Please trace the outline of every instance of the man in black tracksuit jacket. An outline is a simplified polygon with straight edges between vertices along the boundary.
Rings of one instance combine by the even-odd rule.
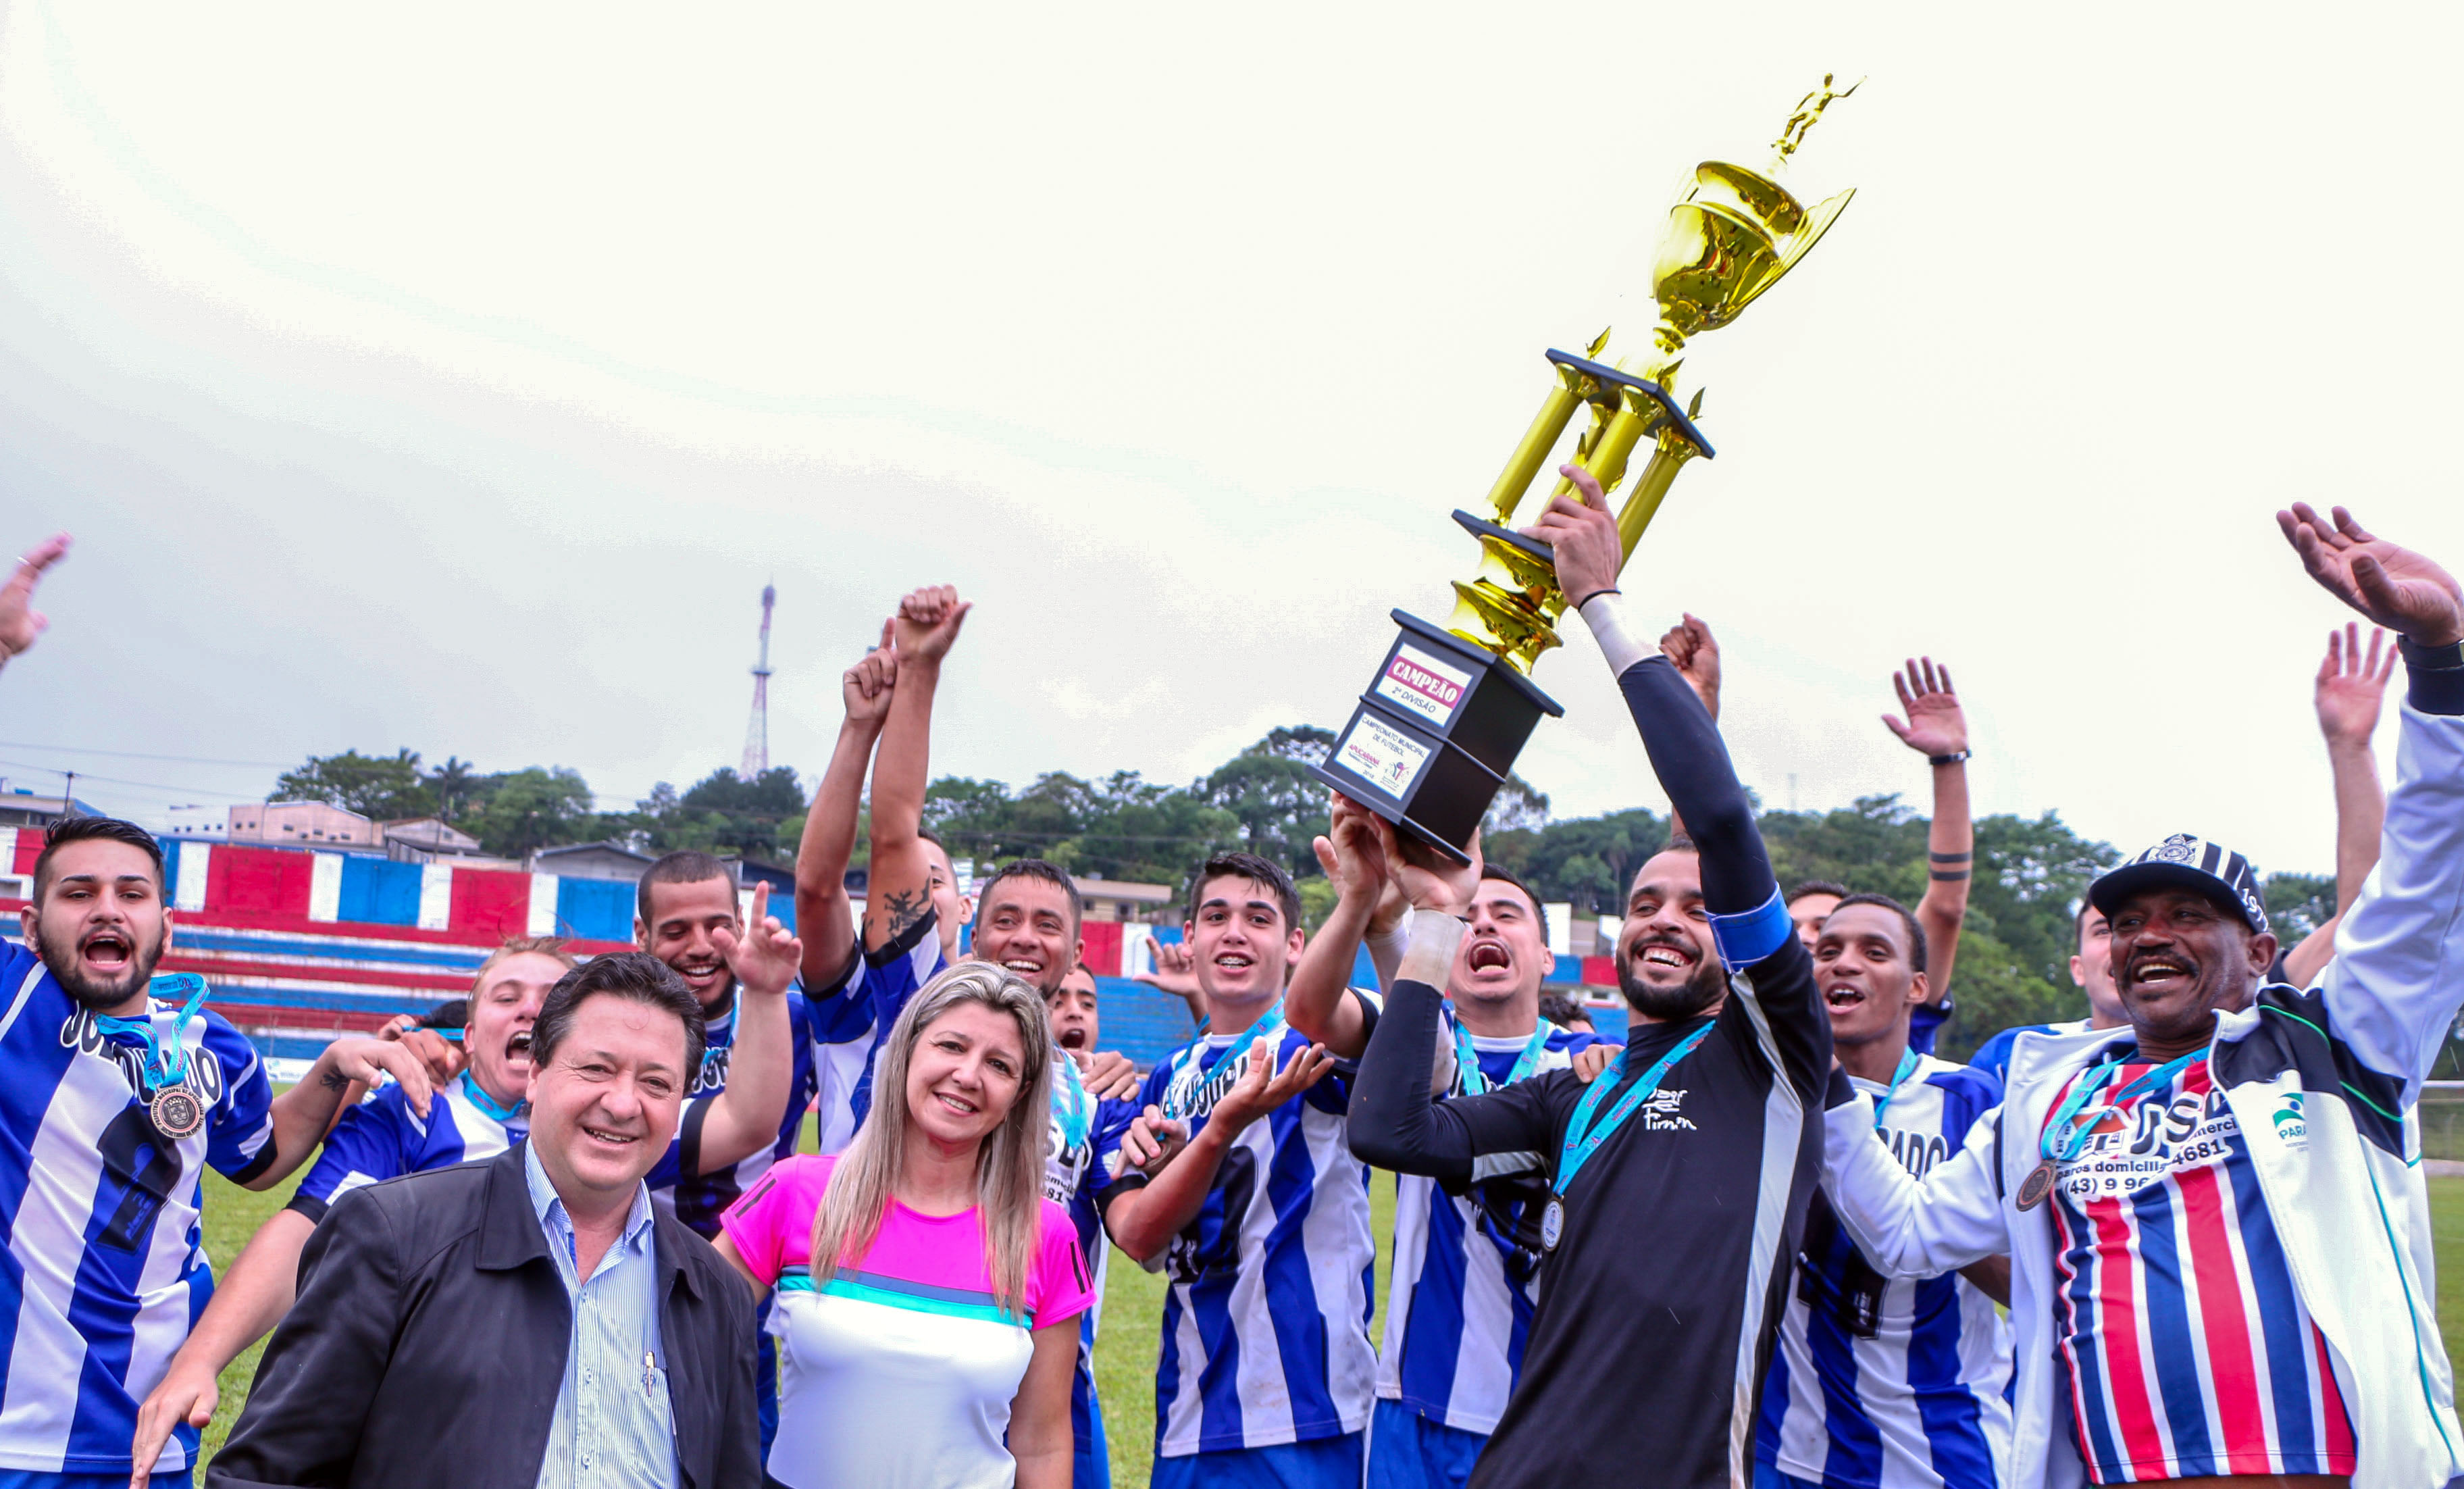
[[[1404,962],[1362,1061],[1349,1120],[1353,1149],[1371,1165],[1467,1183],[1489,1155],[1539,1152],[1562,1197],[1555,1244],[1541,1263],[1539,1301],[1514,1392],[1470,1479],[1474,1489],[1586,1483],[1699,1486],[1751,1483],[1753,1428],[1762,1381],[1822,1151],[1822,1093],[1833,1062],[1830,1025],[1735,774],[1708,716],[1678,669],[1627,630],[1614,588],[1617,536],[1594,485],[1581,504],[1560,497],[1535,534],[1555,544],[1560,582],[1595,633],[1628,701],[1657,774],[1691,838],[1646,862],[1633,885],[1617,953],[1621,986],[1636,1011],[1621,1070],[1611,1073],[1586,1133],[1598,1133],[1624,1092],[1697,1031],[1706,1032],[1564,1183],[1567,1128],[1588,1089],[1573,1072],[1555,1072],[1487,1094],[1433,1101],[1430,1089],[1442,986],[1463,931],[1450,877],[1390,860],[1415,903]]]

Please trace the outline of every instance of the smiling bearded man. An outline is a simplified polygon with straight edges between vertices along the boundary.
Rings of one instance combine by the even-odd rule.
[[[2439,1489],[2464,1472],[2450,1370],[2436,1320],[2425,1210],[2407,1202],[2416,1150],[2407,1121],[2464,994],[2464,587],[2432,562],[2371,535],[2340,507],[2331,522],[2299,504],[2277,519],[2315,580],[2365,616],[2399,633],[2409,677],[2395,789],[2387,799],[2380,861],[2340,927],[2335,956],[2310,989],[2265,982],[2277,949],[2254,869],[2239,854],[2181,833],[2097,879],[2088,896],[2111,922],[2110,959],[2127,1028],[2015,1038],[2004,1103],[1920,1184],[1873,1135],[1871,1100],[1835,1085],[1826,1138],[1829,1193],[1860,1252],[1888,1276],[1925,1276],[2008,1252],[2015,1366],[2013,1489],[2174,1479],[2255,1489],[2296,1482]]]

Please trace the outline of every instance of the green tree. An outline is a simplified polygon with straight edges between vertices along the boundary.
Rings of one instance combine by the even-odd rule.
[[[461,827],[478,839],[489,854],[516,858],[542,848],[593,839],[606,833],[608,820],[593,812],[594,796],[582,774],[568,767],[532,767],[486,776],[477,785],[475,805],[464,814]]]
[[[437,801],[436,813],[441,820],[451,823],[471,800],[477,778],[473,763],[450,755],[444,765],[429,772],[425,779]]]
[[[353,750],[327,757],[309,757],[303,766],[281,774],[270,802],[324,802],[380,821],[430,814],[437,809],[434,793],[421,776],[419,754],[403,747],[394,757],[363,756]]]
[[[2083,1015],[2085,996],[2064,977],[2057,985],[2028,971],[2012,949],[1991,936],[1970,928],[1963,928],[1955,972],[1954,1013],[1936,1034],[1936,1053],[1944,1058],[1964,1061],[1990,1036],[2011,1027],[2074,1019]]]
[[[2270,921],[2280,943],[2288,949],[2336,915],[2338,887],[2334,877],[2276,872],[2265,877],[2262,894]]]
[[[1498,833],[1518,830],[1539,830],[1548,824],[1550,799],[1510,770],[1483,819],[1483,840]]]
[[[1310,843],[1323,830],[1329,814],[1329,789],[1309,768],[1324,760],[1335,741],[1330,730],[1302,725],[1277,728],[1210,774],[1192,789],[1204,803],[1229,812],[1239,824],[1242,847],[1282,864],[1297,880],[1321,873]]]
[[[799,829],[807,804],[794,769],[776,766],[748,781],[723,767],[679,794],[670,783],[657,783],[650,796],[640,801],[628,824],[610,819],[607,826],[631,825],[646,833],[650,845],[662,851],[688,849],[772,860],[793,853],[792,822]]]

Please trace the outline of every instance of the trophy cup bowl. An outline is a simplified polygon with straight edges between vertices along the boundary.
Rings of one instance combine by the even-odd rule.
[[[1581,355],[1551,349],[1555,383],[1488,493],[1495,522],[1457,510],[1453,519],[1482,544],[1482,564],[1474,579],[1453,583],[1456,605],[1445,629],[1395,610],[1398,637],[1315,776],[1459,863],[1538,720],[1564,710],[1525,677],[1541,654],[1560,644],[1553,625],[1566,607],[1549,546],[1507,526],[1579,411],[1591,416],[1573,458],[1608,493],[1619,489],[1629,457],[1648,439],[1651,456],[1617,518],[1627,558],[1684,462],[1715,453],[1692,421],[1702,395],[1682,409],[1669,387],[1689,337],[1726,325],[1794,267],[1855,195],[1852,188],[1809,209],[1775,178],[1829,103],[1855,90],[1835,91],[1828,75],[1790,119],[1764,172],[1715,160],[1697,166],[1692,190],[1673,208],[1655,254],[1650,280],[1660,318],[1639,354],[1611,365],[1599,361],[1607,331]]]

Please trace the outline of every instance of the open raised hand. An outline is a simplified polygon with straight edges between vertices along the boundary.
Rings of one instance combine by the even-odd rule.
[[[1884,714],[1881,720],[1900,741],[1917,752],[1931,757],[1955,755],[1967,750],[1969,743],[1965,718],[1947,666],[1939,667],[1928,657],[1909,660],[1893,680],[1905,719]]]
[[[2332,522],[2305,504],[2297,502],[2290,510],[2277,513],[2279,525],[2312,577],[2330,592],[2375,624],[2396,631],[2418,646],[2444,647],[2464,640],[2464,588],[2443,567],[2425,557],[2367,532],[2344,506],[2332,507]]]
[[[2373,628],[2365,657],[2363,652],[2358,623],[2348,623],[2340,631],[2333,631],[2314,686],[2314,704],[2321,732],[2330,746],[2366,745],[2381,716],[2384,694],[2397,658],[2396,648],[2385,647],[2386,632]]]

